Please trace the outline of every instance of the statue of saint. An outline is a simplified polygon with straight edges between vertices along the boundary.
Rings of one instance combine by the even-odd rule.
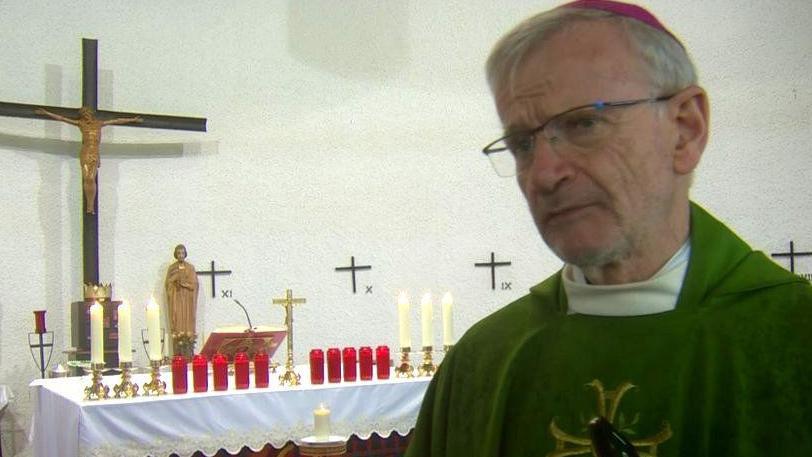
[[[191,356],[193,353],[196,336],[195,326],[196,322],[196,309],[199,285],[197,276],[194,266],[185,260],[188,254],[184,245],[180,244],[175,247],[174,256],[177,261],[170,265],[168,269],[165,282],[171,335],[173,340],[175,353]]]
[[[99,153],[99,148],[101,137],[101,130],[103,126],[143,122],[142,117],[121,118],[99,121],[94,115],[91,109],[81,106],[78,119],[68,118],[51,112],[41,108],[35,110],[35,114],[44,115],[56,120],[78,126],[82,135],[82,148],[80,152],[80,163],[82,170],[82,179],[87,213],[94,214],[94,203],[97,191],[96,180],[97,171],[100,162]]]

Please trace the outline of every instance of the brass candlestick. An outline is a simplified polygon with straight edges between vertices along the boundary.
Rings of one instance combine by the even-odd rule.
[[[143,385],[143,396],[158,396],[166,394],[166,383],[160,380],[160,372],[161,360],[150,360],[151,374],[151,381],[148,383]]]
[[[121,383],[113,386],[114,398],[132,398],[138,395],[139,386],[131,381],[131,376],[132,362],[120,362],[119,366],[121,370]]]
[[[437,368],[433,363],[432,356],[433,346],[423,346],[423,360],[419,367],[418,372],[418,376],[432,376]]]
[[[410,347],[401,347],[401,360],[398,366],[395,370],[396,376],[398,378],[410,378],[414,377],[414,369],[410,362],[409,357]]]
[[[92,373],[92,384],[85,388],[85,400],[94,400],[109,399],[109,387],[103,384],[102,370],[104,369],[104,362],[100,363],[91,363],[90,365]]]

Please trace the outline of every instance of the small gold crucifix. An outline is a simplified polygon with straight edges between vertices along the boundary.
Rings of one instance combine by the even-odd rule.
[[[293,351],[293,306],[297,304],[302,304],[306,303],[306,299],[302,298],[293,298],[292,290],[286,289],[285,297],[271,300],[273,304],[283,305],[285,309],[285,324],[287,332],[287,351],[286,372],[279,377],[280,385],[285,385],[294,386],[300,384],[300,375],[294,372]]]

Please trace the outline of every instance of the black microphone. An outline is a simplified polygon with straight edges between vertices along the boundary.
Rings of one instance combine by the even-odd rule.
[[[246,309],[237,299],[233,299],[234,302],[241,307],[244,312],[248,322],[248,328],[245,332],[250,332],[254,331],[254,327],[253,327],[248,313]]]

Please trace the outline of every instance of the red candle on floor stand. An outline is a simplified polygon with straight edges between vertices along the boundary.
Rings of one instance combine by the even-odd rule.
[[[244,352],[239,352],[235,354],[234,361],[235,383],[235,387],[238,389],[247,389],[249,386],[249,360],[247,354]]]
[[[359,369],[360,373],[359,376],[361,380],[371,380],[373,377],[373,355],[372,350],[369,346],[364,346],[359,349]]]
[[[182,394],[187,393],[188,387],[187,361],[183,355],[178,354],[173,357],[172,362],[172,378],[173,394]]]
[[[346,347],[343,351],[343,365],[344,381],[351,382],[356,381],[357,375],[357,358],[356,349],[353,347]]]
[[[383,345],[376,347],[376,357],[377,379],[389,379],[390,375],[390,355],[388,346]]]
[[[328,381],[331,383],[336,383],[341,382],[341,351],[337,348],[329,348],[327,352],[327,361]]]
[[[320,349],[311,349],[309,358],[310,368],[310,376],[311,384],[324,384],[324,352]]]
[[[254,358],[255,380],[255,386],[258,388],[267,388],[269,385],[269,355],[263,350],[256,353]]]
[[[208,389],[208,361],[203,354],[196,354],[193,358],[192,364],[193,370],[193,388],[194,392],[206,392]]]
[[[218,352],[214,355],[212,360],[213,370],[213,378],[214,390],[219,391],[228,389],[228,360],[226,356]]]
[[[37,310],[33,312],[35,316],[35,333],[42,334],[46,332],[45,317],[46,310]]]

